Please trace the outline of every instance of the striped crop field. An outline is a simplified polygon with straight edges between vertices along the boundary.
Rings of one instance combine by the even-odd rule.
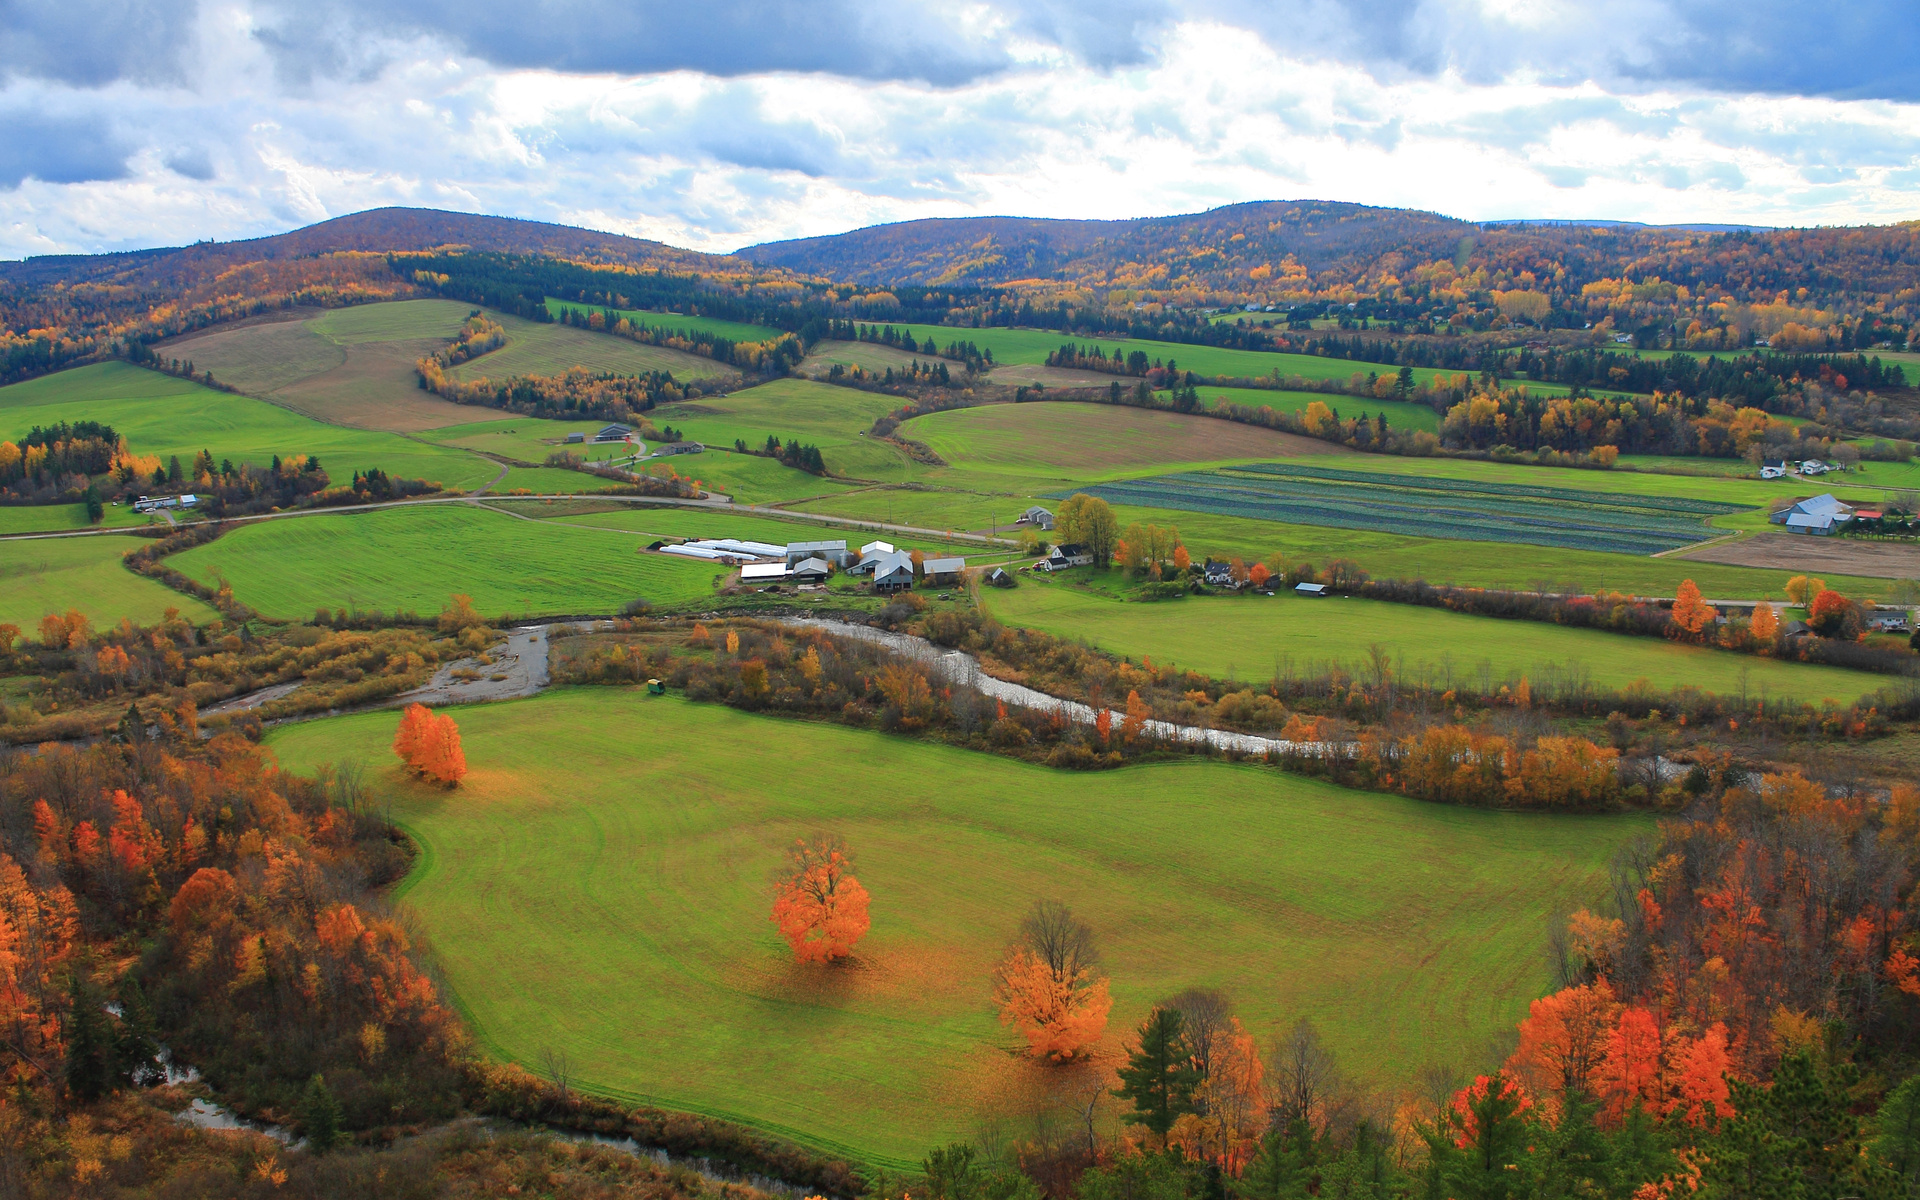
[[[1371,530],[1415,536],[1505,542],[1644,555],[1689,545],[1713,537],[1708,518],[1744,511],[1748,506],[1677,497],[1618,494],[1530,485],[1413,476],[1272,463],[1096,485],[1083,490],[1116,504],[1221,514],[1293,524]]]

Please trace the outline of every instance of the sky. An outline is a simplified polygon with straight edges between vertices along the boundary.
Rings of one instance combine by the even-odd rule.
[[[1122,218],[1192,212],[1238,201],[1309,198],[1427,209],[1469,219],[1556,218],[1789,225],[1887,223],[1920,217],[1920,20],[1889,0],[1834,5],[1772,0],[977,0],[681,0],[326,0],[0,0],[0,259],[263,236],[366,208],[408,204],[583,225],[709,251],[912,218],[975,215]]]

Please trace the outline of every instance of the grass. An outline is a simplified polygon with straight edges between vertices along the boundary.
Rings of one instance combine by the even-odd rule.
[[[19,534],[75,531],[96,528],[112,529],[145,527],[165,523],[162,517],[135,513],[130,502],[122,505],[106,504],[101,522],[97,525],[88,521],[84,503],[0,506],[0,536]]]
[[[705,538],[732,538],[780,544],[797,540],[844,539],[855,547],[878,538],[908,549],[953,551],[964,556],[992,554],[987,548],[975,543],[950,543],[937,539],[901,538],[848,526],[807,521],[799,515],[792,519],[698,508],[676,508],[657,505],[621,505],[613,511],[566,513],[564,503],[522,502],[507,500],[495,505],[528,516],[569,524],[629,531],[647,538],[682,537],[690,540]]]
[[[122,556],[148,544],[144,540],[121,536],[0,540],[0,620],[31,632],[46,613],[76,609],[86,613],[96,626],[113,625],[125,616],[140,624],[156,623],[169,607],[176,607],[194,623],[214,620],[219,614],[203,603],[128,570],[121,562]]]
[[[1218,387],[1198,387],[1201,404],[1211,407],[1216,401],[1223,400],[1256,408],[1267,406],[1279,412],[1303,412],[1314,400],[1326,403],[1339,417],[1350,418],[1365,414],[1371,417],[1386,415],[1390,429],[1438,431],[1441,418],[1428,406],[1409,402],[1322,394],[1310,392]],[[1163,391],[1156,395],[1165,399],[1171,393]]]
[[[437,481],[451,489],[473,488],[495,476],[498,466],[460,449],[426,444],[395,433],[330,425],[261,400],[219,391],[124,363],[106,362],[64,371],[0,389],[0,435],[16,440],[32,426],[85,418],[106,422],[126,438],[134,454],[179,457],[185,468],[202,448],[220,460],[266,466],[275,455],[307,454],[318,458],[335,484],[347,484],[354,470],[378,467],[391,475]]]
[[[563,450],[583,454],[590,450],[603,454],[613,448],[607,446],[565,445],[564,438],[570,433],[580,433],[589,439],[606,425],[605,421],[556,421],[524,416],[487,420],[440,428],[420,434],[424,440],[536,465],[544,464],[549,455]]]
[[[710,445],[730,447],[739,439],[751,446],[762,445],[770,434],[819,446],[829,472],[848,478],[902,482],[925,473],[929,469],[914,463],[899,448],[863,434],[875,420],[907,403],[901,398],[795,379],[782,379],[720,397],[661,407],[650,414],[656,424],[669,423],[689,437]]]
[[[271,617],[306,618],[319,606],[437,613],[453,593],[467,593],[484,614],[612,614],[637,596],[662,605],[705,597],[718,571],[708,564],[641,552],[632,539],[548,522],[532,522],[472,504],[429,504],[354,513],[278,519],[241,526],[219,540],[169,558],[170,565],[196,579],[227,578],[237,598]]]
[[[653,346],[616,336],[579,329],[564,324],[536,322],[498,313],[490,315],[505,328],[508,341],[503,347],[460,365],[449,373],[462,381],[487,377],[498,379],[519,375],[559,375],[576,366],[597,373],[639,375],[666,370],[679,380],[708,378],[728,374],[730,369],[712,360],[665,347]]]
[[[322,421],[370,429],[412,431],[465,422],[469,411],[418,389],[414,363],[453,337],[472,307],[455,301],[428,299],[356,306],[326,311],[304,320],[260,322],[218,328],[167,344],[162,350],[167,356],[192,360],[198,369],[211,370],[219,380]]]
[[[1405,1082],[1423,1063],[1468,1061],[1550,985],[1541,951],[1549,913],[1597,901],[1610,853],[1651,824],[1637,817],[1548,817],[1450,808],[1355,792],[1259,767],[1195,761],[1081,775],[834,726],[758,716],[625,690],[578,689],[458,713],[470,775],[453,794],[410,785],[391,766],[392,713],[345,717],[276,729],[271,744],[290,769],[359,758],[424,850],[406,896],[456,998],[489,1052],[536,1067],[548,1047],[569,1055],[582,1088],[732,1118],[898,1169],[944,1141],[967,1139],[979,1110],[1017,1111],[1058,1075],[1020,1060],[989,1005],[990,971],[1032,899],[1059,896],[1096,927],[1116,1002],[1106,1055],[1154,1003],[1189,985],[1222,987],[1263,1042],[1301,1017],[1313,1018],[1348,1072],[1374,1084]],[[798,968],[767,920],[769,881],[791,839],[825,828],[848,838],[873,901],[873,928],[850,967]]]
[[[784,331],[769,327],[714,318],[648,310],[626,309],[607,309],[549,297],[546,301],[546,309],[557,318],[569,310],[585,311],[590,314],[611,311],[618,317],[624,317],[636,325],[671,331],[707,332],[736,342],[762,342],[778,338]]]
[[[904,435],[925,442],[961,473],[1013,476],[1024,486],[1038,490],[1062,481],[1112,479],[1146,470],[1165,470],[1174,464],[1190,466],[1262,460],[1325,448],[1323,444],[1268,429],[1201,417],[1111,405],[1050,402],[994,405],[936,413],[914,419],[904,427]]]
[[[1297,463],[1267,463],[1213,471],[1191,472],[1092,486],[1088,492],[1113,502],[1244,516],[1280,522],[1482,541],[1515,542],[1574,549],[1646,554],[1679,548],[1711,538],[1706,518],[1731,514],[1738,506],[1719,502],[1556,488],[1543,480],[1522,484],[1350,470]]]
[[[1188,667],[1215,676],[1263,682],[1287,664],[1298,673],[1336,664],[1351,672],[1366,662],[1370,645],[1381,645],[1394,660],[1399,678],[1417,681],[1429,670],[1436,685],[1450,677],[1476,687],[1483,672],[1495,685],[1527,676],[1534,684],[1586,680],[1601,688],[1624,689],[1642,679],[1660,692],[1688,686],[1719,694],[1788,696],[1849,702],[1888,683],[1886,676],[1809,664],[1789,663],[1656,639],[1341,597],[1319,600],[1249,596],[1192,598],[1171,602],[1124,602],[1065,584],[1033,580],[1009,591],[983,590],[983,600],[1000,621],[1094,644],[1110,652]]]
[[[618,481],[600,478],[586,473],[560,468],[535,467],[531,468],[511,467],[501,481],[493,486],[486,494],[490,496],[503,495],[521,487],[540,495],[561,495],[584,494],[614,490],[622,486]]]

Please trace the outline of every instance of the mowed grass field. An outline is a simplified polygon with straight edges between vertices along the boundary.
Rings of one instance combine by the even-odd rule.
[[[777,544],[802,540],[846,540],[852,548],[879,539],[903,548],[948,551],[965,556],[1005,557],[979,544],[907,537],[901,535],[863,530],[852,526],[806,521],[802,515],[791,519],[712,509],[620,504],[616,501],[601,502],[607,511],[571,511],[567,501],[506,500],[491,502],[490,506],[540,519],[595,528],[623,530],[650,540],[671,537],[690,539],[733,538]],[[576,507],[593,507],[596,502],[586,501]]]
[[[88,419],[105,422],[126,438],[133,453],[141,455],[178,456],[186,468],[203,448],[220,460],[267,465],[275,455],[305,454],[318,458],[335,484],[345,485],[356,470],[378,467],[391,475],[437,481],[453,491],[478,486],[498,473],[497,465],[457,448],[429,445],[394,433],[327,424],[263,400],[228,393],[120,362],[107,362],[56,373],[0,389],[0,436],[16,440],[33,426]]]
[[[1286,665],[1299,674],[1335,664],[1351,672],[1361,669],[1373,644],[1385,648],[1402,680],[1480,687],[1483,676],[1494,686],[1526,677],[1534,684],[1587,681],[1600,688],[1623,689],[1641,680],[1662,691],[1691,686],[1713,693],[1849,702],[1892,681],[1887,676],[1808,664],[1782,662],[1655,639],[1359,599],[1244,596],[1195,598],[1166,602],[1125,602],[1065,585],[1033,579],[1012,590],[982,589],[982,603],[1002,622],[1092,644],[1107,651],[1256,683],[1271,678]]]
[[[157,622],[169,607],[177,607],[191,622],[200,623],[216,619],[219,614],[202,602],[128,570],[120,560],[126,554],[150,544],[141,538],[110,536],[0,540],[0,622],[14,624],[31,634],[46,613],[79,609],[97,626],[112,625],[125,616],[142,625]]]
[[[447,344],[473,307],[456,301],[425,299],[364,305],[332,310],[294,310],[287,320],[257,321],[213,329],[162,345],[160,354],[193,362],[198,370],[211,370],[219,380],[322,421],[368,429],[415,431],[467,421],[471,411],[418,389],[414,361]]]
[[[1247,462],[1309,453],[1324,454],[1328,444],[1267,429],[1202,417],[1110,405],[1053,402],[993,405],[918,416],[903,427],[903,435],[927,443],[961,474],[988,473],[1011,476],[1031,487],[1044,487],[1053,482],[1105,480],[1183,465]]]
[[[923,475],[929,468],[913,463],[899,448],[864,435],[875,420],[906,403],[901,398],[801,380],[783,379],[727,395],[660,407],[650,414],[656,425],[667,422],[693,440],[730,448],[738,438],[751,446],[763,445],[770,434],[818,446],[830,473],[850,478],[900,482]]]
[[[1211,407],[1222,400],[1255,408],[1267,406],[1278,412],[1303,412],[1314,401],[1325,402],[1341,419],[1350,419],[1364,414],[1370,417],[1386,416],[1390,429],[1438,431],[1441,418],[1428,406],[1408,402],[1296,391],[1219,387],[1198,387],[1199,399],[1203,406]],[[1165,399],[1171,394],[1164,391],[1156,394]]]
[[[403,899],[418,917],[453,994],[489,1052],[536,1068],[547,1049],[568,1054],[581,1088],[736,1119],[898,1169],[939,1143],[968,1139],[983,1108],[1012,1111],[1058,1076],[1025,1063],[990,1005],[990,972],[1033,899],[1062,898],[1096,928],[1116,1003],[1102,1055],[1109,1062],[1151,1005],[1190,985],[1223,988],[1263,1042],[1304,1016],[1315,1020],[1346,1071],[1374,1085],[1406,1082],[1426,1063],[1467,1064],[1550,986],[1542,953],[1549,914],[1598,900],[1609,855],[1652,825],[1640,817],[1556,817],[1467,810],[1349,791],[1261,767],[1195,762],[1076,774],[819,723],[789,721],[628,690],[580,689],[457,712],[470,773],[455,793],[420,789],[391,766],[392,713],[327,719],[274,730],[271,743],[289,769],[358,758],[424,850]],[[792,839],[822,829],[847,838],[872,899],[873,928],[850,965],[798,967],[768,919],[771,879]]]
[[[618,317],[624,317],[634,324],[671,331],[705,332],[737,342],[764,342],[781,336],[783,331],[769,327],[715,318],[648,310],[626,309],[610,309],[549,297],[545,301],[547,310],[557,317],[570,310],[584,311],[590,314],[611,311]]]
[[[507,345],[457,366],[449,373],[460,380],[528,375],[559,375],[574,367],[621,375],[642,375],[655,371],[669,371],[678,380],[704,379],[728,374],[730,369],[707,358],[557,323],[535,322],[500,313],[488,314],[506,329]]]
[[[168,564],[197,580],[227,579],[239,600],[272,617],[306,618],[318,607],[433,613],[443,608],[452,593],[468,593],[484,615],[612,614],[637,597],[662,605],[704,596],[721,570],[710,564],[643,552],[632,538],[548,522],[529,521],[475,504],[415,504],[368,512],[285,518],[243,525],[218,540],[171,557]]]

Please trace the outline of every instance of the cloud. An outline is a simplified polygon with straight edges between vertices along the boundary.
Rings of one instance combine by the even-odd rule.
[[[71,116],[47,114],[28,110],[0,111],[0,126],[8,131],[0,143],[0,188],[17,188],[29,178],[57,184],[72,184],[121,179],[127,174],[127,162],[134,149],[100,117],[89,115]]]
[[[0,0],[0,82],[10,78],[40,79],[91,87],[127,80],[150,83],[178,82],[184,77],[182,55],[192,36],[195,4],[167,5],[128,0]]]

